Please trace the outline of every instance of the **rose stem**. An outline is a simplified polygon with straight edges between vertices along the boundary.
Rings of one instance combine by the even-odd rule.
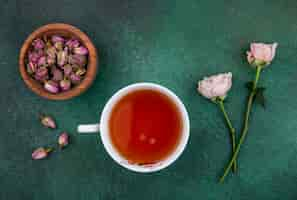
[[[222,183],[229,172],[232,165],[235,161],[239,152],[240,148],[244,141],[247,134],[249,122],[249,118],[252,106],[253,101],[256,94],[256,90],[259,79],[260,78],[261,66],[257,66],[255,80],[253,81],[253,85],[252,90],[249,96],[248,100],[247,109],[245,114],[244,127],[238,144],[232,158],[229,162],[228,166],[225,169],[223,174],[219,180],[220,183]]]
[[[218,100],[219,106],[223,114],[225,119],[230,132],[232,147],[232,156],[235,152],[236,146],[235,133],[235,129],[233,127],[231,122],[225,109],[223,100],[221,99]],[[233,163],[233,171],[234,173],[237,169],[237,164],[235,160]]]

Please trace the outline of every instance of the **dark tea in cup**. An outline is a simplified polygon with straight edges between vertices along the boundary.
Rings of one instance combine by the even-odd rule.
[[[106,103],[101,114],[100,123],[94,124],[84,124],[78,126],[78,133],[89,133],[100,132],[100,136],[104,147],[113,160],[122,166],[130,170],[142,173],[148,173],[157,171],[165,168],[175,162],[182,153],[186,146],[189,138],[190,130],[190,124],[187,111],[181,100],[170,90],[160,85],[152,83],[136,83],[127,86],[117,91]]]
[[[116,149],[125,159],[131,163],[140,164],[154,164],[168,157],[175,149],[179,142],[182,133],[183,123],[182,117],[178,107],[172,99],[165,94],[155,90],[149,89],[140,89],[138,90],[132,91],[119,99],[114,105],[108,122],[111,141],[113,145]]]

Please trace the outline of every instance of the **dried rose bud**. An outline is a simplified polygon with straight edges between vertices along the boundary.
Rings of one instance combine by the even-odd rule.
[[[32,159],[35,160],[37,160],[42,159],[47,157],[48,155],[52,150],[52,148],[46,148],[40,147],[33,151],[32,155]]]
[[[88,49],[82,46],[78,47],[77,47],[73,49],[73,51],[75,54],[82,55],[87,55],[88,53]]]
[[[45,53],[43,49],[40,49],[36,51],[36,54],[38,55],[38,59],[39,58],[45,55]]]
[[[52,36],[51,40],[53,43],[62,42],[63,43],[65,41],[63,37],[57,35],[53,35],[55,36]]]
[[[71,65],[74,72],[81,68],[79,65],[75,64]]]
[[[70,74],[71,74],[73,70],[71,65],[68,64],[63,66],[64,75],[66,76],[70,76]]]
[[[48,65],[54,65],[56,61],[55,57],[52,57],[48,56],[47,59],[47,61],[46,61]]]
[[[68,59],[68,55],[67,51],[63,50],[65,51],[59,51],[57,55],[57,63],[60,67],[61,66],[65,65]]]
[[[63,50],[63,43],[61,42],[56,42],[55,44],[54,42],[54,47],[59,51]]]
[[[33,47],[36,49],[43,49],[45,45],[43,41],[39,38],[35,39],[32,43]]]
[[[86,73],[86,69],[84,68],[79,68],[75,73],[80,76],[84,75]]]
[[[72,65],[72,64],[76,64],[76,60],[74,59],[74,55],[70,54],[68,57],[68,63]]]
[[[69,144],[69,137],[67,133],[65,132],[64,132],[59,136],[58,141],[58,143],[60,148],[63,148]]]
[[[73,84],[77,84],[81,81],[81,77],[78,75],[74,73],[73,72],[70,76],[70,79]]]
[[[44,76],[39,76],[35,74],[34,77],[36,80],[42,83],[48,80],[49,78],[49,76],[48,75]]]
[[[46,60],[47,60],[45,56],[43,56],[39,58],[38,62],[38,66],[42,66],[46,65]]]
[[[63,74],[61,70],[56,68],[54,68],[53,70],[52,68],[52,73],[53,77],[52,80],[57,81],[57,82],[62,80],[63,78]]]
[[[30,52],[28,55],[29,62],[37,63],[39,58],[40,58],[40,55],[36,53],[38,52]]]
[[[31,62],[30,61],[27,65],[27,71],[29,74],[33,74],[36,70],[37,67],[35,63]]]
[[[53,46],[50,40],[47,40],[46,43],[46,47],[48,48]]]
[[[46,50],[46,52],[47,56],[52,57],[54,57],[55,59],[56,55],[56,49],[53,47],[48,47]]]
[[[55,64],[56,60],[56,49],[53,47],[49,47],[49,49],[48,47],[46,51],[47,57],[47,61],[48,65],[52,65]]]
[[[49,116],[43,115],[41,115],[40,118],[41,123],[46,127],[54,129],[56,128],[56,124],[53,118]]]
[[[44,89],[52,93],[58,93],[59,91],[59,87],[57,83],[51,80],[47,81],[44,83]]]
[[[85,65],[87,60],[86,56],[82,55],[74,54],[75,55],[70,55],[68,59],[68,62],[71,64],[76,64],[82,67],[83,66]]]
[[[48,74],[42,75],[41,71],[38,75],[35,71],[34,77],[36,80],[42,83],[48,80],[49,79],[49,75]],[[38,72],[38,69],[37,70]]]
[[[65,43],[66,45],[67,46],[71,49],[78,47],[79,47],[80,44],[78,40],[76,39],[71,39],[69,40]]]
[[[44,77],[48,75],[48,69],[45,67],[41,67],[36,70],[36,75],[40,77]]]
[[[60,88],[63,90],[61,91],[66,91],[70,89],[71,87],[71,82],[67,79],[63,79],[65,80],[61,80],[59,86],[60,84]]]

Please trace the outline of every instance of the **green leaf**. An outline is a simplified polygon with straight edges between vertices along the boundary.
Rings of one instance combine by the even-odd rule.
[[[265,99],[264,92],[266,88],[262,87],[260,87],[256,89],[255,102],[259,104],[265,109],[266,105],[266,101]]]
[[[250,90],[254,89],[253,88],[253,83],[254,82],[250,81],[245,84],[246,88],[248,88]]]

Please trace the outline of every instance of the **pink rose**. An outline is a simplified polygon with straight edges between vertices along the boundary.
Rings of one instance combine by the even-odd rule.
[[[254,66],[260,66],[258,65],[265,66],[266,66],[270,64],[274,57],[275,56],[276,48],[278,44],[276,43],[271,44],[257,43],[251,43],[250,47],[250,51],[247,51],[247,59],[250,64]]]
[[[219,97],[222,99],[224,99],[227,95],[227,93],[230,89],[232,85],[232,74],[230,71],[229,73],[225,73],[214,75],[209,77],[205,77],[203,80],[199,81],[198,86],[198,92],[203,96],[209,99],[215,100],[215,99]]]

